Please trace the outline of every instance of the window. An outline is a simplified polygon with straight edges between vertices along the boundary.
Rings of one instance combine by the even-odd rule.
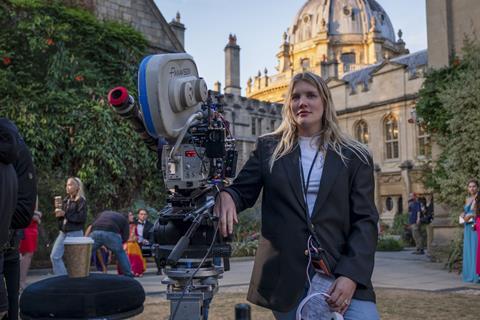
[[[401,196],[400,195],[397,201],[397,214],[402,214],[403,212],[403,197]]]
[[[384,123],[384,127],[385,149],[385,159],[399,159],[399,153],[398,130],[398,123],[396,119],[393,115],[390,115],[385,118]]]
[[[262,120],[264,119],[260,118],[257,118],[257,122],[258,126],[257,125],[258,135],[260,135],[262,134]]]
[[[307,58],[301,60],[301,66],[303,71],[305,71],[309,70],[310,66],[310,60]]]
[[[253,117],[251,119],[251,134],[255,136],[256,134],[256,119],[257,118]]]
[[[387,197],[385,202],[385,206],[387,210],[387,211],[391,211],[393,208],[393,200],[390,196],[388,197]]]
[[[417,144],[418,150],[418,156],[423,157],[430,158],[431,156],[431,138],[426,129],[424,125],[418,125],[417,127],[418,129],[417,136],[418,146]]]
[[[348,72],[352,70],[352,66],[356,63],[355,53],[351,52],[352,53],[343,53],[340,58],[343,65],[343,70],[344,72]]]
[[[355,136],[358,141],[364,144],[368,144],[369,140],[368,126],[366,122],[363,120],[359,120],[355,126]]]

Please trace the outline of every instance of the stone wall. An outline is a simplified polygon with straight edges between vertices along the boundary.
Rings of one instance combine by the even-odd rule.
[[[427,25],[429,64],[432,68],[439,68],[448,65],[453,55],[461,55],[461,51],[465,37],[478,37],[480,30],[480,21],[478,17],[480,14],[480,6],[478,0],[426,0],[427,10]]]
[[[67,0],[66,3],[68,4],[82,7],[94,13],[98,18],[120,22],[128,24],[143,34],[148,41],[152,51],[157,53],[180,52],[184,52],[183,45],[176,36],[155,4],[153,0]]]

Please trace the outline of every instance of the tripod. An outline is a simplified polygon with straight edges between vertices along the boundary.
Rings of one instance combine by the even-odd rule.
[[[170,320],[208,320],[208,311],[209,305],[214,296],[218,291],[218,279],[223,277],[224,270],[222,266],[217,266],[213,264],[213,259],[210,258],[202,263],[201,259],[186,259],[180,262],[174,267],[167,267],[165,271],[167,277],[161,281],[163,284],[167,284],[167,298],[170,302]],[[198,268],[198,272],[194,273]],[[200,264],[202,265],[199,269]]]

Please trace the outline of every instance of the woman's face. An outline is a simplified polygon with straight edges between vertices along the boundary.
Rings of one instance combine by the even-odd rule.
[[[324,111],[324,104],[316,87],[305,81],[299,81],[293,88],[291,100],[291,107],[294,118],[297,124],[298,131],[300,136],[311,136],[321,131],[322,127],[322,118]]]
[[[71,196],[75,196],[78,192],[78,186],[74,180],[72,179],[68,179],[67,182],[66,186],[66,190],[67,194]]]
[[[476,183],[472,182],[471,181],[468,185],[468,191],[470,195],[473,195],[477,193],[478,191],[478,187]]]
[[[132,212],[129,212],[128,215],[128,219],[130,223],[133,223],[134,221],[134,216]]]

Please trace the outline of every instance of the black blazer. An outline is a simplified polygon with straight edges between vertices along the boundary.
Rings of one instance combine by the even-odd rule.
[[[152,224],[149,220],[145,221],[143,230],[142,235],[143,239],[144,239],[150,242],[151,245],[153,242],[153,222]]]
[[[247,299],[252,303],[285,313],[292,309],[304,293],[308,257],[304,255],[309,234],[305,215],[306,211],[301,184],[298,147],[275,163],[271,173],[269,169],[269,160],[278,141],[275,136],[259,137],[256,148],[232,185],[225,189],[233,198],[239,212],[254,205],[263,187],[261,236],[256,256]],[[345,154],[348,158],[346,166],[337,154],[329,149],[326,153],[321,183],[311,219],[322,246],[328,253],[328,263],[336,277],[343,275],[358,283],[354,298],[363,300],[376,301],[371,282],[377,238],[378,213],[374,203],[373,161],[369,158],[369,164],[363,163],[353,152],[346,150]]]
[[[62,209],[65,213],[65,216],[57,219],[60,230],[66,233],[67,232],[82,230],[84,229],[87,217],[87,207],[86,200],[81,197],[77,200],[70,200],[68,196],[63,199]]]

